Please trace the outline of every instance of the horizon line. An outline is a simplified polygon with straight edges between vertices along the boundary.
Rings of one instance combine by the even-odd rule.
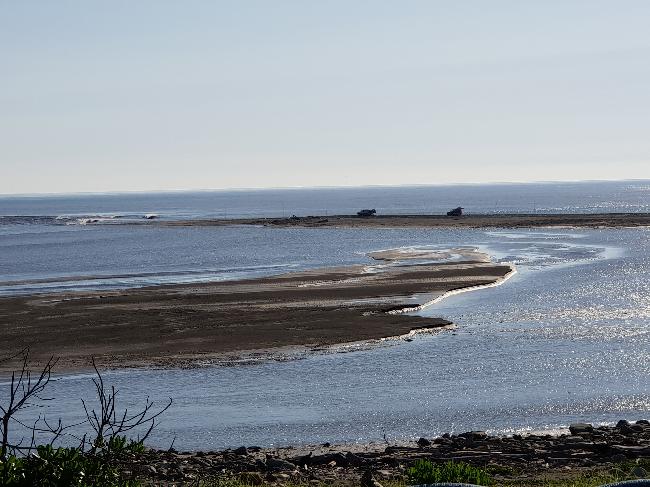
[[[0,193],[0,198],[27,197],[47,197],[109,195],[140,194],[154,194],[210,192],[267,191],[313,190],[365,188],[407,188],[430,187],[459,186],[504,185],[549,184],[560,184],[622,182],[650,182],[650,178],[626,178],[622,179],[595,179],[573,180],[549,180],[515,181],[463,182],[433,183],[380,184],[353,185],[293,186],[247,187],[213,188],[193,188],[125,190],[63,192],[7,193]]]

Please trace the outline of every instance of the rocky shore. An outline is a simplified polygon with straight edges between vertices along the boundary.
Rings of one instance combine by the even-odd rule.
[[[650,422],[646,420],[631,422],[622,420],[614,427],[595,427],[590,424],[573,424],[567,434],[555,435],[539,435],[490,436],[481,430],[454,435],[447,434],[436,438],[421,438],[414,442],[396,445],[384,443],[334,446],[327,444],[309,447],[270,449],[255,447],[242,447],[232,450],[201,452],[185,452],[150,450],[126,459],[121,466],[125,476],[135,477],[154,485],[181,485],[202,480],[229,479],[252,485],[317,484],[364,485],[368,483],[371,473],[375,483],[400,481],[405,479],[407,469],[418,459],[426,459],[436,463],[451,461],[467,463],[484,469],[492,475],[497,484],[517,483],[522,486],[535,479],[571,478],[587,473],[594,473],[618,468],[626,476],[632,478],[647,478],[650,474]]]

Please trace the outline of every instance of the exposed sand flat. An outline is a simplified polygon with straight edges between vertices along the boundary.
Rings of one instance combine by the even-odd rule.
[[[367,255],[376,260],[390,261],[401,261],[416,260],[446,262],[460,261],[481,262],[490,262],[490,256],[473,248],[458,248],[441,250],[435,249],[412,248],[404,247],[406,248],[391,249],[369,252]]]
[[[623,227],[650,226],[650,213],[603,213],[601,214],[527,214],[467,215],[460,217],[451,217],[440,215],[380,215],[364,218],[346,215],[330,216],[316,216],[293,218],[273,218],[227,219],[155,222],[149,224],[177,226],[219,226],[236,224],[241,225],[256,225],[289,227],[293,226],[300,227],[419,227],[430,228],[435,227],[504,228],[561,226],[574,227]]]
[[[256,279],[200,284],[165,286],[109,292],[68,293],[0,299],[0,358],[29,345],[36,359],[42,360],[52,354],[61,358],[57,370],[85,369],[94,355],[100,365],[109,367],[156,366],[192,366],[199,362],[238,360],[242,358],[281,358],[287,347],[301,347],[306,351],[332,345],[404,335],[415,329],[448,326],[447,320],[386,312],[420,304],[451,290],[495,283],[512,272],[511,266],[480,262],[376,266],[356,266],[308,271]],[[0,373],[12,370],[12,364],[0,364]]]

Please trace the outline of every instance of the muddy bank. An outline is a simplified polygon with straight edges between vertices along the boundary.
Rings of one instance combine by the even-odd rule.
[[[0,343],[0,358],[29,345],[34,359],[41,360],[52,355],[60,358],[56,371],[86,369],[93,355],[101,367],[189,367],[210,364],[237,363],[242,360],[287,359],[298,353],[318,352],[333,345],[407,335],[414,330],[439,328],[451,324],[443,319],[423,317],[394,312],[419,305],[449,291],[493,284],[512,273],[512,267],[487,262],[464,261],[449,263],[416,263],[322,269],[263,278],[201,284],[165,286],[109,292],[68,293],[0,299],[0,327],[3,331],[3,339]],[[13,370],[15,363],[0,363],[0,373]]]
[[[532,479],[570,478],[585,473],[595,473],[616,467],[630,477],[645,477],[650,459],[650,422],[643,420],[631,423],[621,420],[616,427],[594,427],[589,424],[575,424],[564,434],[554,436],[542,434],[506,437],[492,436],[480,431],[430,438],[399,444],[377,443],[373,444],[332,446],[328,444],[295,448],[263,449],[252,446],[216,452],[198,452],[150,451],[131,457],[123,466],[126,475],[145,479],[157,485],[196,481],[200,479],[229,478],[238,479],[250,484],[317,483],[359,485],[362,474],[370,470],[378,481],[403,479],[409,466],[419,459],[426,459],[436,463],[443,463],[450,460],[468,463],[487,470],[498,483],[517,482],[521,485]]]
[[[633,227],[650,225],[650,213],[602,213],[598,214],[472,214],[459,217],[451,217],[440,215],[377,215],[365,218],[347,215],[294,217],[286,218],[263,218],[168,221],[147,222],[146,224],[173,226],[214,226],[237,225],[257,225],[277,227],[365,227],[370,228],[393,227],[421,227],[425,228],[448,227],[491,228],[559,227],[563,226],[592,228],[607,227]]]

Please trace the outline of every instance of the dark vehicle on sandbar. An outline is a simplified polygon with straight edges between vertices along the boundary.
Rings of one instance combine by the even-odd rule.
[[[464,208],[460,207],[458,207],[454,209],[447,212],[447,216],[462,216],[462,213]]]
[[[376,210],[374,209],[364,209],[357,212],[357,216],[362,217],[370,217],[375,215],[376,214]]]

